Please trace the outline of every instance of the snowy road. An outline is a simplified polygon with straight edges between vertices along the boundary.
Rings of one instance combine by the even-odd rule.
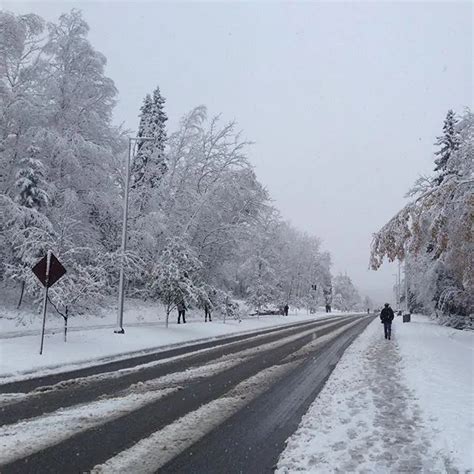
[[[152,472],[263,472],[273,468],[288,436],[292,433],[345,349],[373,317],[345,316],[323,321],[316,321],[187,347],[65,374],[63,380],[57,375],[0,386],[2,393],[0,419],[0,469],[2,473],[15,472]]]

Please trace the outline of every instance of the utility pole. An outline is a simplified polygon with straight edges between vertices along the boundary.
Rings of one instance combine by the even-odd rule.
[[[119,286],[117,324],[117,326],[113,333],[120,334],[124,334],[123,321],[124,297],[124,283],[125,275],[124,277],[125,256],[127,241],[127,227],[128,213],[129,189],[130,173],[133,143],[141,141],[153,141],[156,139],[152,137],[129,137],[128,151],[125,175],[125,185],[123,203],[123,212],[122,233],[121,252],[120,269]]]

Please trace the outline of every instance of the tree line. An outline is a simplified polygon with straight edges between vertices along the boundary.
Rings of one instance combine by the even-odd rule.
[[[106,58],[91,45],[87,38],[89,28],[78,10],[73,10],[54,23],[47,23],[35,14],[19,15],[0,11],[0,259],[0,278],[4,283],[15,281],[22,296],[24,292],[38,299],[40,288],[30,269],[50,248],[68,270],[67,276],[51,289],[51,299],[59,310],[75,313],[96,307],[108,296],[116,293],[119,265],[121,260],[120,241],[129,131],[113,125],[112,114],[118,93],[113,81],[105,75]],[[247,154],[250,143],[243,138],[235,122],[224,122],[220,116],[211,116],[203,105],[183,116],[176,131],[168,132],[164,98],[158,86],[144,101],[141,107],[130,175],[130,201],[128,249],[124,257],[128,295],[163,302],[168,314],[180,299],[194,306],[210,305],[219,312],[233,300],[246,300],[257,312],[270,305],[289,305],[311,309],[333,302],[338,309],[354,309],[361,300],[351,281],[333,280],[330,270],[330,254],[321,250],[320,239],[299,231],[283,220],[273,205],[268,192],[257,179]]]

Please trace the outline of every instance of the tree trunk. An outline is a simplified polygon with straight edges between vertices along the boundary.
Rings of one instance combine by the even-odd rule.
[[[67,328],[68,320],[68,310],[67,305],[65,310],[64,325],[64,342],[67,342],[67,332],[68,326]]]
[[[23,295],[24,295],[25,281],[22,281],[21,285],[21,289],[20,298],[17,307],[17,309],[20,309],[22,303]]]

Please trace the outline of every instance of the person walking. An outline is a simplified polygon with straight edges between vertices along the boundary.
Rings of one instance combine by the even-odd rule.
[[[178,322],[176,323],[180,324],[181,320],[181,316],[183,320],[183,324],[186,323],[185,317],[186,307],[186,306],[183,299],[180,299],[177,304],[178,314]]]
[[[384,307],[381,312],[380,317],[381,321],[384,325],[384,331],[385,339],[391,339],[391,328],[392,322],[394,318],[394,313],[392,309],[388,303],[385,303]]]
[[[284,307],[284,316],[288,316],[289,309],[289,305],[287,303]]]
[[[204,304],[205,316],[205,321],[206,323],[209,317],[209,322],[213,321],[212,320],[211,317],[211,307],[209,302],[207,300]]]

